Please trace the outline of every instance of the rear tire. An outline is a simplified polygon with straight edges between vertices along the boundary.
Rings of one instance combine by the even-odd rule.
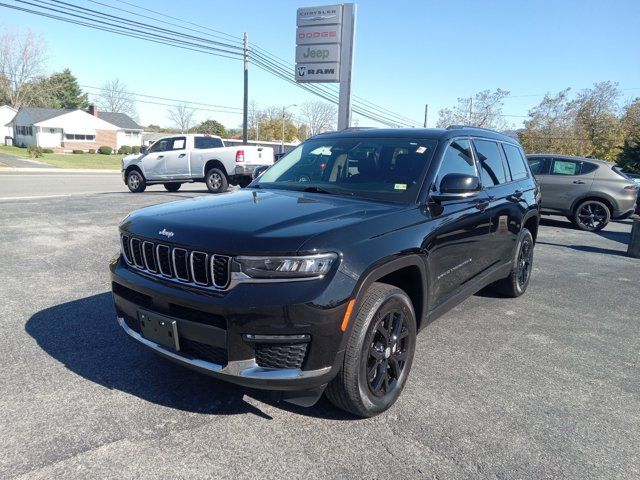
[[[206,185],[208,189],[211,193],[222,193],[227,191],[228,187],[228,181],[226,176],[224,172],[217,168],[212,168],[206,173],[205,180]]]
[[[361,307],[356,316],[351,318],[352,327],[346,349],[343,365],[336,378],[330,382],[325,392],[328,398],[336,407],[361,417],[371,417],[384,411],[393,405],[403,390],[411,368],[416,342],[416,318],[411,301],[403,290],[383,283],[373,283],[363,296]]]
[[[165,183],[163,185],[166,190],[170,192],[177,192],[181,187],[181,183]]]
[[[126,176],[126,182],[127,186],[131,192],[135,193],[139,193],[143,192],[146,188],[146,181],[144,177],[140,171],[136,170],[131,170]]]
[[[497,282],[493,285],[493,289],[506,297],[515,298],[524,294],[529,284],[533,267],[533,257],[534,243],[531,231],[522,227],[515,250],[515,255],[513,261],[513,267],[508,277]]]
[[[602,230],[610,222],[611,214],[609,207],[602,202],[595,200],[586,200],[578,205],[575,210],[573,218],[576,226],[582,230],[587,231],[594,232]]]

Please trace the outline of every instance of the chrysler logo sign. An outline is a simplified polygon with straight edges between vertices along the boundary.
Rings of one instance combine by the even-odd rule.
[[[342,5],[333,5],[333,6],[301,8],[297,11],[297,26],[312,25],[319,25],[340,24],[342,21]]]

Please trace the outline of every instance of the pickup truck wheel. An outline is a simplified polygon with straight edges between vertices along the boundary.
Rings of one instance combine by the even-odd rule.
[[[213,193],[222,193],[227,191],[228,187],[228,183],[226,175],[220,169],[216,168],[211,168],[207,173],[205,179],[206,184],[209,191]]]
[[[166,190],[170,192],[175,192],[179,190],[181,186],[181,184],[179,183],[165,183],[163,185]]]
[[[508,277],[497,282],[493,286],[495,291],[507,297],[514,298],[521,296],[526,290],[528,286],[533,268],[533,257],[534,243],[532,235],[528,229],[522,227],[515,250],[515,255],[513,261],[513,267]]]
[[[139,171],[135,170],[131,170],[126,177],[126,183],[130,191],[134,193],[139,193],[143,192],[146,188],[146,182],[143,175]]]
[[[402,391],[408,377],[412,363],[416,341],[416,319],[411,301],[403,290],[383,283],[373,283],[365,293],[357,316],[352,317],[353,327],[348,341],[343,365],[341,370],[325,391],[330,401],[339,408],[361,417],[369,417],[379,414],[392,406]]]

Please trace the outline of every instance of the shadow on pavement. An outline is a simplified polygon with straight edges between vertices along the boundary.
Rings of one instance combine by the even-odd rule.
[[[91,381],[112,389],[117,389],[146,401],[175,409],[206,414],[225,415],[252,413],[266,419],[273,419],[258,408],[245,401],[243,397],[247,395],[282,409],[308,416],[337,419],[353,419],[347,414],[343,414],[323,398],[316,406],[306,409],[275,400],[269,392],[248,389],[214,379],[182,367],[160,357],[128,338],[117,326],[110,293],[106,292],[45,309],[33,315],[26,324],[25,329],[45,352],[63,364],[71,371]]]
[[[576,245],[561,244],[549,242],[538,241],[535,243],[544,245],[562,247],[569,248],[574,250],[594,253],[598,253],[617,256],[627,257],[626,252],[618,250],[604,248],[592,246]]]

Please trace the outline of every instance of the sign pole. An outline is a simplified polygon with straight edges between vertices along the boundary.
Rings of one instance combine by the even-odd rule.
[[[249,61],[248,54],[248,34],[246,31],[244,34],[244,85],[243,110],[243,145],[247,145],[248,141],[248,65]]]
[[[342,32],[341,55],[339,99],[338,114],[338,130],[342,130],[350,127],[351,123],[351,88],[353,65],[353,56],[355,29],[356,5],[352,3],[345,3],[342,7]]]

